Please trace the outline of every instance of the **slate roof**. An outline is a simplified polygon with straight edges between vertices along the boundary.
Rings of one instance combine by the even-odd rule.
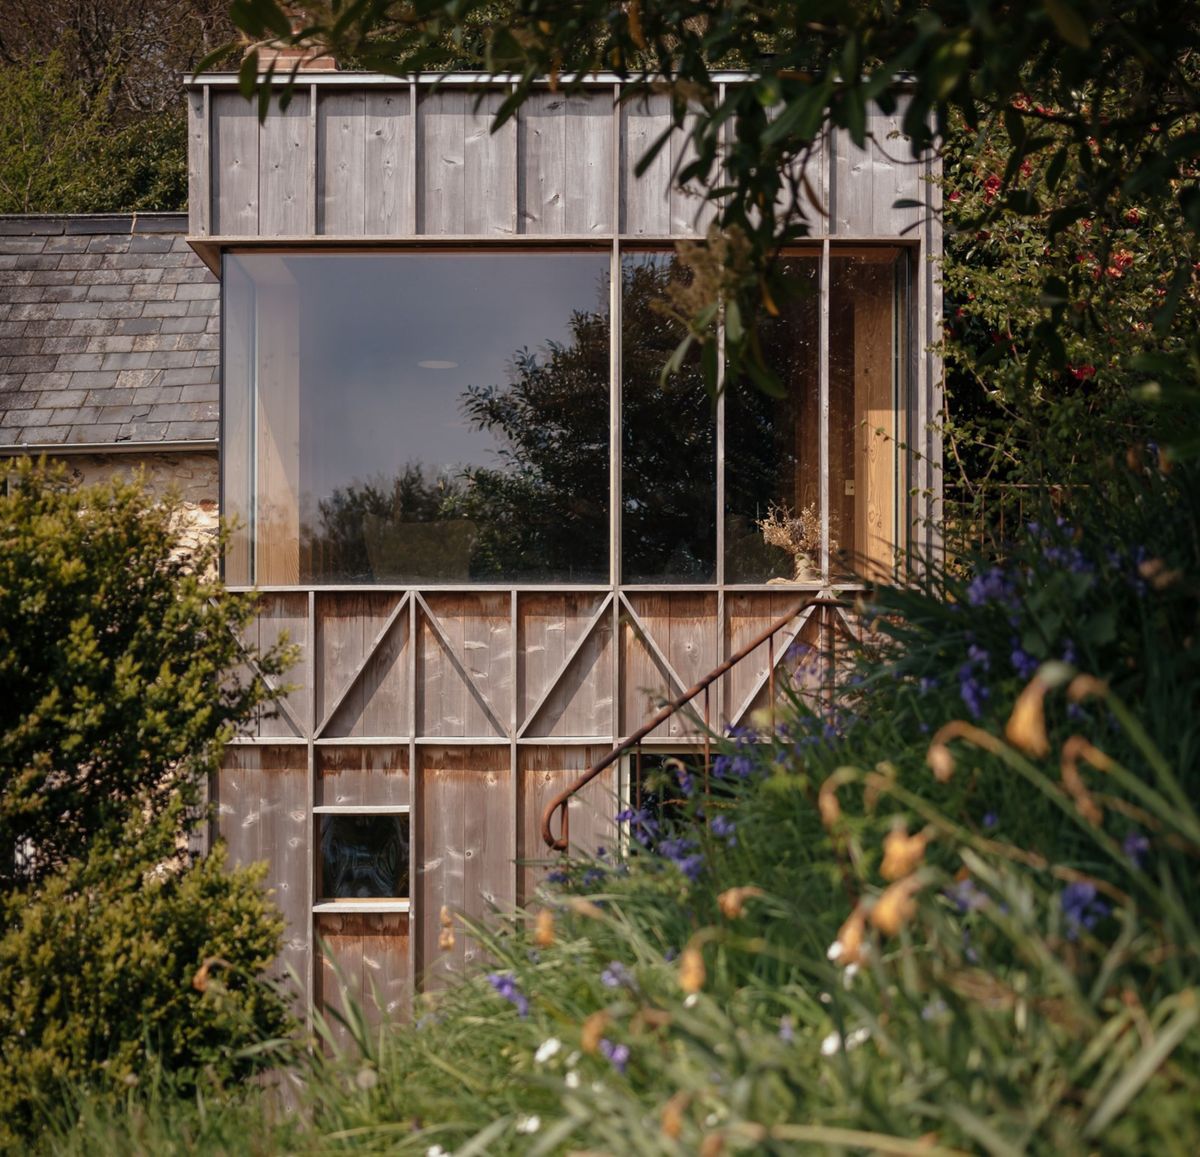
[[[87,443],[112,444],[211,441],[218,437],[218,281],[185,242],[186,214],[123,214],[96,216],[0,216],[0,451],[19,444],[34,447]]]

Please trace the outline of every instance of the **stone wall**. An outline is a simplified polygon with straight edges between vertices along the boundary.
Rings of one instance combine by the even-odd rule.
[[[64,456],[63,461],[73,479],[85,485],[107,480],[117,474],[129,478],[140,472],[150,492],[160,497],[173,489],[182,500],[185,523],[181,544],[182,549],[194,549],[202,540],[215,538],[218,526],[219,488],[218,459],[215,453],[172,453],[146,452]]]

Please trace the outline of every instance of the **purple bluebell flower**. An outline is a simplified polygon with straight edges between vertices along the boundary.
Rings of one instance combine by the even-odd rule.
[[[1062,658],[1063,662],[1073,666],[1078,664],[1078,655],[1074,644],[1071,640],[1067,640],[1063,645]]]
[[[615,1044],[607,1038],[602,1038],[599,1044],[599,1049],[602,1055],[608,1059],[618,1073],[624,1075],[630,1056],[630,1051],[628,1046],[622,1043]]]
[[[1038,661],[1023,650],[1020,645],[1018,640],[1014,639],[1010,656],[1010,661],[1014,671],[1021,679],[1026,680],[1031,679],[1039,667]]]
[[[637,809],[627,808],[620,811],[615,818],[618,823],[627,823],[632,837],[644,846],[649,846],[660,829],[658,819],[648,809],[642,808]]]
[[[945,1001],[940,998],[936,998],[922,1009],[921,1016],[922,1020],[927,1021],[931,1021],[939,1017],[948,1011],[948,1007]]]
[[[736,846],[737,841],[736,834],[736,823],[723,814],[719,814],[712,819],[711,830],[714,835],[727,840],[729,846]]]
[[[984,828],[989,830],[995,828],[999,822],[999,817],[995,811],[990,810],[983,815],[982,821]]]
[[[488,974],[487,980],[499,996],[515,1006],[520,1017],[524,1018],[528,1016],[529,1004],[527,997],[521,992],[514,977],[509,973],[496,972]]]
[[[992,603],[1004,606],[1014,606],[1016,602],[1016,588],[1012,579],[999,567],[993,567],[975,576],[968,585],[966,593],[968,605],[977,608]]]
[[[583,874],[581,881],[583,888],[592,887],[604,881],[606,874],[605,869],[594,865],[587,868]]]
[[[968,658],[970,662],[980,665],[984,671],[990,671],[990,656],[987,650],[975,644],[970,644],[968,651]]]
[[[973,879],[967,877],[956,882],[944,890],[944,894],[952,901],[960,914],[965,914],[985,907],[989,902],[989,896],[975,884]]]
[[[1127,834],[1122,842],[1122,848],[1125,854],[1137,869],[1144,868],[1145,860],[1150,850],[1150,842],[1147,837],[1140,832],[1134,830]]]
[[[958,674],[960,686],[960,695],[970,714],[977,719],[981,717],[987,700],[990,696],[990,689],[976,677],[972,664],[968,663],[961,667]]]
[[[780,1018],[778,1033],[779,1039],[785,1043],[792,1043],[795,1035],[793,1018],[789,1015],[785,1015]]]
[[[925,676],[921,676],[918,681],[918,690],[921,695],[925,695],[938,688],[939,682],[936,678]]]
[[[1081,930],[1091,930],[1097,922],[1107,916],[1111,911],[1111,906],[1106,902],[1098,898],[1096,885],[1088,881],[1075,881],[1066,885],[1061,894],[1060,902],[1066,920],[1068,940],[1077,940]]]
[[[680,764],[676,770],[677,783],[681,792],[685,798],[690,798],[694,790],[694,781],[692,775],[685,765]]]
[[[633,977],[628,968],[622,963],[618,961],[611,961],[607,967],[602,971],[600,978],[602,985],[607,988],[619,988],[633,985]]]
[[[555,885],[566,885],[569,881],[570,877],[567,871],[560,869],[554,869],[549,872],[546,878],[548,883]]]

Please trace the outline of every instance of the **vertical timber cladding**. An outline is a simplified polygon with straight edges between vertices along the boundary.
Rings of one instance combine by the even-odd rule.
[[[281,706],[230,748],[216,786],[219,825],[235,862],[268,861],[268,882],[288,922],[283,959],[318,1003],[337,1008],[345,986],[372,1018],[406,1011],[414,983],[437,983],[469,961],[476,949],[459,929],[451,952],[438,950],[442,905],[475,918],[534,898],[545,854],[538,825],[544,805],[668,698],[689,686],[803,598],[802,588],[727,585],[722,568],[710,585],[626,589],[619,581],[588,588],[295,588],[294,557],[258,560],[265,589],[252,641],[265,647],[285,633],[301,654]],[[229,78],[212,77],[189,89],[189,199],[193,240],[210,254],[227,244],[390,241],[400,245],[430,239],[525,245],[558,239],[633,247],[703,233],[713,213],[698,196],[671,188],[670,174],[691,148],[678,134],[639,180],[633,167],[670,120],[667,97],[617,106],[612,77],[577,95],[540,91],[496,134],[489,130],[499,88],[477,103],[466,83],[402,83],[379,77],[322,74],[299,86],[286,112],[275,107],[262,127]],[[807,182],[828,213],[815,216],[817,240],[911,246],[912,306],[907,428],[895,430],[925,454],[904,484],[936,497],[938,444],[930,420],[939,410],[940,365],[925,349],[936,335],[939,290],[927,257],[940,253],[939,223],[893,201],[936,199],[931,163],[912,164],[896,118],[872,114],[872,140],[860,151],[839,135],[817,149]],[[327,902],[321,898],[321,824],[346,812],[398,817],[407,823],[409,905]],[[740,724],[769,705],[780,666],[814,689],[828,682],[819,656],[852,624],[835,611],[814,608],[725,676],[708,697],[709,721]],[[588,854],[613,840],[620,785],[613,770],[570,804],[572,846]],[[855,407],[871,414],[886,408],[883,365],[855,364]],[[678,716],[650,739],[663,751],[701,743],[701,720]],[[840,495],[863,543],[878,523],[864,484],[857,495]],[[258,451],[275,490],[291,489],[286,445],[275,468],[260,429]]]

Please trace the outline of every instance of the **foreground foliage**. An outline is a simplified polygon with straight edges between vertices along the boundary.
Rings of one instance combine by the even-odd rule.
[[[1197,687],[1200,596],[1197,505],[1188,471],[1115,474],[1107,505],[1088,504],[1073,527],[1050,520],[1024,530],[1004,563],[979,565],[971,578],[939,575],[925,591],[881,592],[879,628],[834,712],[814,715],[798,697],[772,730],[727,739],[707,798],[682,766],[671,772],[675,814],[631,813],[627,854],[561,866],[536,907],[486,928],[455,924],[454,936],[477,936],[487,948],[487,971],[423,1000],[413,1025],[375,1028],[353,1007],[347,1025],[356,1044],[343,1052],[333,1044],[293,1072],[304,1113],[286,1123],[248,1129],[239,1146],[220,1139],[248,1110],[241,1100],[208,1109],[213,1152],[268,1151],[273,1138],[293,1152],[702,1154],[820,1152],[1047,1154],[1154,1152],[1187,1155],[1200,1147],[1200,947]],[[63,1153],[111,1143],[118,1152],[150,1152],[195,1118],[195,1103],[135,1119],[140,1142],[128,1144],[129,1117],[86,1106],[83,1136],[62,1132]]]
[[[103,1096],[124,1095],[151,1057],[185,1088],[207,1073],[229,1080],[261,1067],[260,1042],[287,1031],[285,1002],[256,978],[276,953],[283,923],[261,889],[262,871],[227,871],[221,854],[199,859],[189,852],[189,838],[205,816],[201,792],[226,740],[275,696],[262,675],[233,676],[247,655],[238,639],[254,611],[248,599],[228,595],[212,576],[217,543],[182,548],[180,513],[171,502],[156,504],[138,485],[119,481],[80,490],[67,485],[62,469],[16,463],[0,502],[0,969],[0,1146],[37,1131],[44,1115],[58,1109],[65,1088],[87,1086]],[[285,646],[255,658],[262,673],[278,676],[290,654]]]

